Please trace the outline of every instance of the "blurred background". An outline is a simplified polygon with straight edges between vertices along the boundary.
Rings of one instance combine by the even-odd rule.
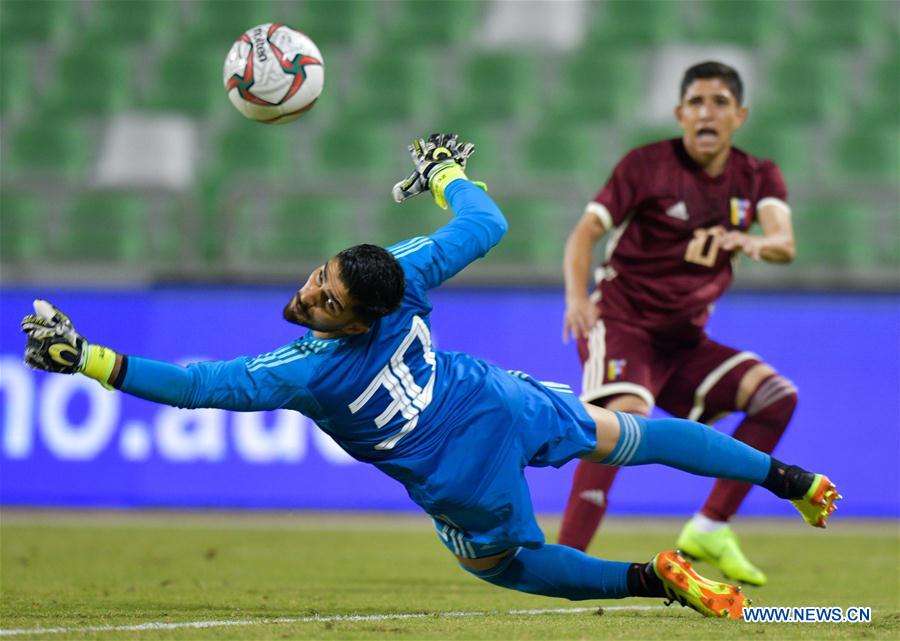
[[[735,138],[737,146],[778,163],[787,179],[798,246],[797,260],[788,267],[742,263],[732,292],[721,303],[710,330],[719,339],[759,353],[800,385],[801,407],[779,453],[843,467],[852,488],[888,487],[885,494],[842,506],[842,513],[898,516],[898,292],[900,281],[900,3],[895,1],[641,0],[525,2],[410,1],[4,0],[0,2],[0,366],[3,436],[3,504],[122,505],[193,505],[410,508],[400,487],[348,459],[300,416],[277,413],[256,417],[161,409],[73,378],[45,376],[23,368],[17,323],[37,294],[51,299],[72,316],[80,330],[121,351],[177,360],[260,353],[295,336],[279,319],[279,309],[312,267],[343,247],[363,241],[388,244],[434,230],[446,217],[424,197],[397,207],[390,198],[391,185],[410,171],[405,146],[411,137],[449,129],[478,144],[468,174],[487,183],[512,224],[499,248],[455,279],[456,289],[436,293],[435,334],[439,348],[463,350],[579,388],[580,374],[573,347],[560,344],[563,239],[620,157],[632,146],[680,134],[672,114],[683,69],[700,60],[717,59],[735,66],[743,76],[751,118]],[[228,102],[222,87],[223,58],[238,35],[255,24],[278,21],[314,38],[325,58],[325,90],[315,109],[293,124],[266,127],[243,119]],[[706,481],[671,477],[680,494],[665,504],[653,504],[640,483],[622,484],[621,510],[637,512],[690,511],[707,489]],[[570,470],[535,480],[536,506],[552,512],[562,508]],[[754,494],[747,512],[777,514],[780,507]],[[821,449],[809,454],[813,434]]]

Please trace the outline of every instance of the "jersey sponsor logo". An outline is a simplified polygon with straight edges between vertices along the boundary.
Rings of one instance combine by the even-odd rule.
[[[680,201],[674,205],[670,207],[666,210],[666,214],[670,217],[680,220],[687,221],[689,216],[687,208],[683,201]]]
[[[627,360],[628,359],[608,359],[607,364],[607,381],[613,381],[617,380],[623,376]]]
[[[730,204],[731,222],[734,227],[748,227],[750,223],[750,200],[733,197],[730,200]]]

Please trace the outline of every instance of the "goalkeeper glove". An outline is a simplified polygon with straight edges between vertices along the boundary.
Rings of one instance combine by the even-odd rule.
[[[22,320],[21,327],[28,337],[25,352],[25,363],[31,368],[50,372],[72,374],[79,372],[98,381],[108,389],[112,389],[108,381],[116,363],[117,353],[105,347],[89,344],[75,329],[68,317],[47,301],[37,298],[33,303],[35,313],[27,316]]]
[[[446,210],[447,206],[443,191],[447,184],[457,178],[467,179],[464,171],[468,158],[474,152],[475,146],[471,143],[459,143],[457,134],[432,134],[428,140],[416,139],[408,148],[412,160],[417,168],[405,179],[395,184],[392,194],[396,202],[400,203],[427,190],[431,190],[437,204]],[[484,188],[484,183],[475,183]]]

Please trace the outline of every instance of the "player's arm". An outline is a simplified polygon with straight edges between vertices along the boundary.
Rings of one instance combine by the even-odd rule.
[[[68,317],[45,300],[35,300],[35,313],[23,318],[22,327],[28,337],[25,354],[25,363],[34,369],[67,374],[79,373],[94,379],[108,389],[119,389],[144,399],[173,406],[186,408],[209,407],[241,411],[259,411],[283,407],[300,392],[299,387],[293,388],[280,379],[268,367],[252,368],[250,359],[240,358],[230,361],[205,362],[186,366],[119,354],[108,348],[90,343],[76,331]]]
[[[757,217],[762,231],[762,235],[753,235],[740,231],[729,231],[723,237],[722,248],[726,250],[738,250],[757,260],[775,263],[787,263],[792,261],[795,255],[795,246],[790,207],[787,203],[787,189],[780,171],[776,165],[770,161],[765,161],[760,167],[760,183],[757,206]]]
[[[563,331],[563,341],[567,342],[570,336],[577,339],[587,336],[597,319],[597,308],[589,299],[590,278],[594,248],[606,232],[608,223],[604,223],[598,203],[592,203],[570,233],[565,244],[563,266],[565,284],[566,306]]]
[[[455,135],[435,134],[427,142],[419,139],[409,149],[417,168],[414,174],[394,186],[394,196],[398,203],[424,191],[430,191],[438,205],[452,210],[455,216],[449,223],[426,238],[414,239],[391,249],[399,257],[404,257],[424,278],[426,288],[431,288],[450,278],[476,259],[482,257],[501,240],[509,226],[500,209],[487,194],[483,184],[470,181],[465,174],[465,161],[474,149],[474,145],[457,143]]]

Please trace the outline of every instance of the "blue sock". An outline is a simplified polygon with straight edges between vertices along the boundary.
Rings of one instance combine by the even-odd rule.
[[[545,545],[536,549],[519,548],[518,551],[491,569],[478,571],[462,566],[466,570],[484,580],[495,585],[528,593],[574,600],[623,598],[630,596],[627,579],[630,563],[609,561],[591,557],[578,550],[560,545]]]
[[[771,461],[770,456],[709,427],[693,421],[670,418],[651,419],[626,413],[616,412],[621,428],[620,437],[613,451],[601,463],[614,466],[628,466],[658,463],[699,475],[750,482],[759,485],[767,478]]]

